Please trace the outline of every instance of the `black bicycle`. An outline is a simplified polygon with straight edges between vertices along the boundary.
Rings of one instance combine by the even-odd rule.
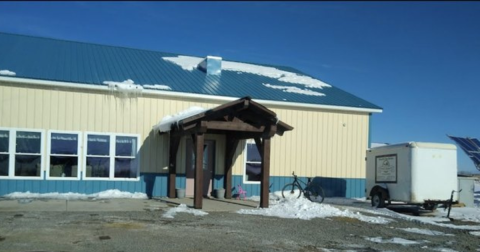
[[[291,183],[284,186],[282,193],[283,198],[288,197],[288,198],[293,197],[298,198],[301,196],[302,192],[306,198],[313,202],[322,203],[324,200],[325,196],[323,188],[318,185],[319,184],[312,183],[309,178],[307,183],[306,183],[298,179],[296,175],[292,171],[292,175],[294,176],[294,181]],[[301,182],[307,187],[303,188]]]

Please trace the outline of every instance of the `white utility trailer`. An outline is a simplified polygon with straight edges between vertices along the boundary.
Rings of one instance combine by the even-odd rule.
[[[457,170],[457,155],[456,146],[451,144],[416,142],[409,142],[372,148],[366,151],[366,195],[367,199],[371,199],[372,206],[381,208],[393,201],[399,201],[408,204],[420,205],[429,210],[435,209],[438,204],[445,203],[451,205],[453,201],[457,201],[458,195],[453,192],[458,189]]]

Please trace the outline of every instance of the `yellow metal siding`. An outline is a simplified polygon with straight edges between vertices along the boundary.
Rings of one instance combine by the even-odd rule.
[[[315,177],[315,176],[328,177],[355,178],[365,178],[365,167],[364,154],[368,144],[368,131],[369,115],[365,113],[343,112],[339,111],[299,110],[287,110],[282,108],[268,107],[278,114],[279,119],[293,126],[294,130],[286,133],[282,136],[276,136],[272,139],[271,162],[270,175],[275,176],[291,176],[292,171],[302,176]],[[234,165],[234,174],[243,174],[243,168],[244,153],[243,152]]]
[[[200,102],[190,98],[184,100],[147,95],[127,98],[115,93],[65,89],[52,90],[27,86],[0,84],[0,108],[0,127],[43,129],[47,132],[49,130],[63,130],[114,133],[140,134],[140,162],[143,172],[168,172],[169,139],[167,135],[154,134],[151,127],[156,124],[166,115],[173,115],[192,106],[200,106],[204,108],[211,108],[223,104],[219,102]],[[292,171],[302,176],[313,176],[352,178],[363,178],[365,173],[364,155],[368,142],[368,129],[369,117],[368,113],[305,109],[286,109],[282,107],[269,106],[282,121],[293,126],[295,130],[287,132],[282,136],[276,136],[272,139],[271,160],[271,176],[290,176]],[[225,140],[223,136],[207,135],[206,139],[216,140],[216,174],[223,174],[224,164]],[[242,141],[237,149],[233,170],[233,174],[243,174],[245,157],[243,152],[246,141]],[[180,172],[185,171],[185,137],[181,143],[177,157]]]

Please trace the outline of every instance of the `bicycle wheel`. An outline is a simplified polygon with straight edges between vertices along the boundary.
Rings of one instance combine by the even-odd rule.
[[[288,198],[290,199],[295,198],[299,198],[301,194],[301,191],[298,185],[291,183],[293,184],[289,184],[285,185],[282,191],[282,194],[283,198]]]
[[[310,193],[306,193],[307,198],[311,201],[313,202],[322,203],[324,200],[325,196],[324,191],[319,185],[314,184],[312,185],[308,185],[310,186],[305,189]]]

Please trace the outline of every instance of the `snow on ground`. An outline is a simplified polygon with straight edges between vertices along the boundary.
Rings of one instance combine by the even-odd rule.
[[[392,210],[385,208],[380,209],[372,208],[369,201],[364,198],[353,199],[343,198],[326,198],[322,204],[313,203],[302,197],[298,199],[283,199],[281,192],[275,192],[270,194],[269,202],[271,207],[265,209],[243,210],[237,211],[242,214],[252,214],[270,216],[274,216],[282,218],[296,218],[301,219],[322,218],[338,216],[354,218],[367,222],[378,223],[387,223],[396,218],[417,222],[430,224],[455,229],[471,230],[473,235],[478,235],[475,231],[480,231],[480,207],[478,203],[475,207],[453,207],[450,213],[450,217],[457,221],[453,224],[447,217],[447,212],[443,208],[439,208],[431,214],[427,216],[415,216],[398,213]],[[479,193],[480,187],[477,182],[475,189],[476,194],[475,199],[477,203],[480,200]],[[252,196],[247,200],[260,201],[260,196]],[[470,222],[470,224],[464,224],[458,221],[463,221]],[[423,232],[420,230],[410,230],[410,232]],[[447,234],[435,234],[438,235],[449,235]],[[343,210],[338,208],[346,208]],[[479,225],[472,224],[472,222]],[[369,216],[363,215],[368,214]]]
[[[343,217],[355,218],[361,221],[379,224],[383,224],[391,222],[393,220],[378,216],[373,217],[360,214],[359,212],[351,211],[347,209],[342,210],[329,204],[320,204],[312,202],[303,197],[297,198],[291,197],[284,198],[281,196],[281,192],[275,192],[270,194],[269,202],[270,204],[269,208],[247,209],[241,209],[236,213],[245,214],[271,216],[283,218],[294,218],[308,220],[314,218]],[[251,200],[259,201],[259,196],[255,196],[248,199]]]
[[[392,243],[396,244],[407,245],[417,244],[420,242],[416,241],[413,241],[401,238],[398,238],[384,239],[380,237],[375,237],[369,238],[371,237],[365,237],[366,240],[378,243]]]
[[[153,126],[154,131],[166,132],[170,131],[171,127],[172,124],[186,118],[203,112],[207,110],[201,107],[193,106],[176,114],[172,116],[173,115],[168,115],[162,118],[162,120],[157,124]]]
[[[70,193],[42,193],[44,194],[36,193],[30,193],[29,191],[25,192],[15,192],[2,196],[9,199],[39,199],[37,198],[46,199],[61,199],[66,200],[103,199],[115,199],[121,198],[142,199],[146,199],[148,198],[146,194],[137,192],[133,193],[127,192],[123,192],[116,189],[108,190],[97,193],[89,194],[83,194],[68,192]]]
[[[188,208],[186,205],[187,204],[180,204],[180,205],[174,208],[170,208],[167,212],[162,215],[163,218],[174,218],[177,212],[178,213],[182,212],[183,213],[188,213],[192,214],[196,216],[203,216],[208,214],[209,213],[200,210]]]
[[[453,236],[453,234],[447,234],[443,233],[443,232],[426,229],[410,228],[401,228],[401,230],[405,230],[403,231],[414,233],[428,235],[432,236],[439,235],[449,236]]]

